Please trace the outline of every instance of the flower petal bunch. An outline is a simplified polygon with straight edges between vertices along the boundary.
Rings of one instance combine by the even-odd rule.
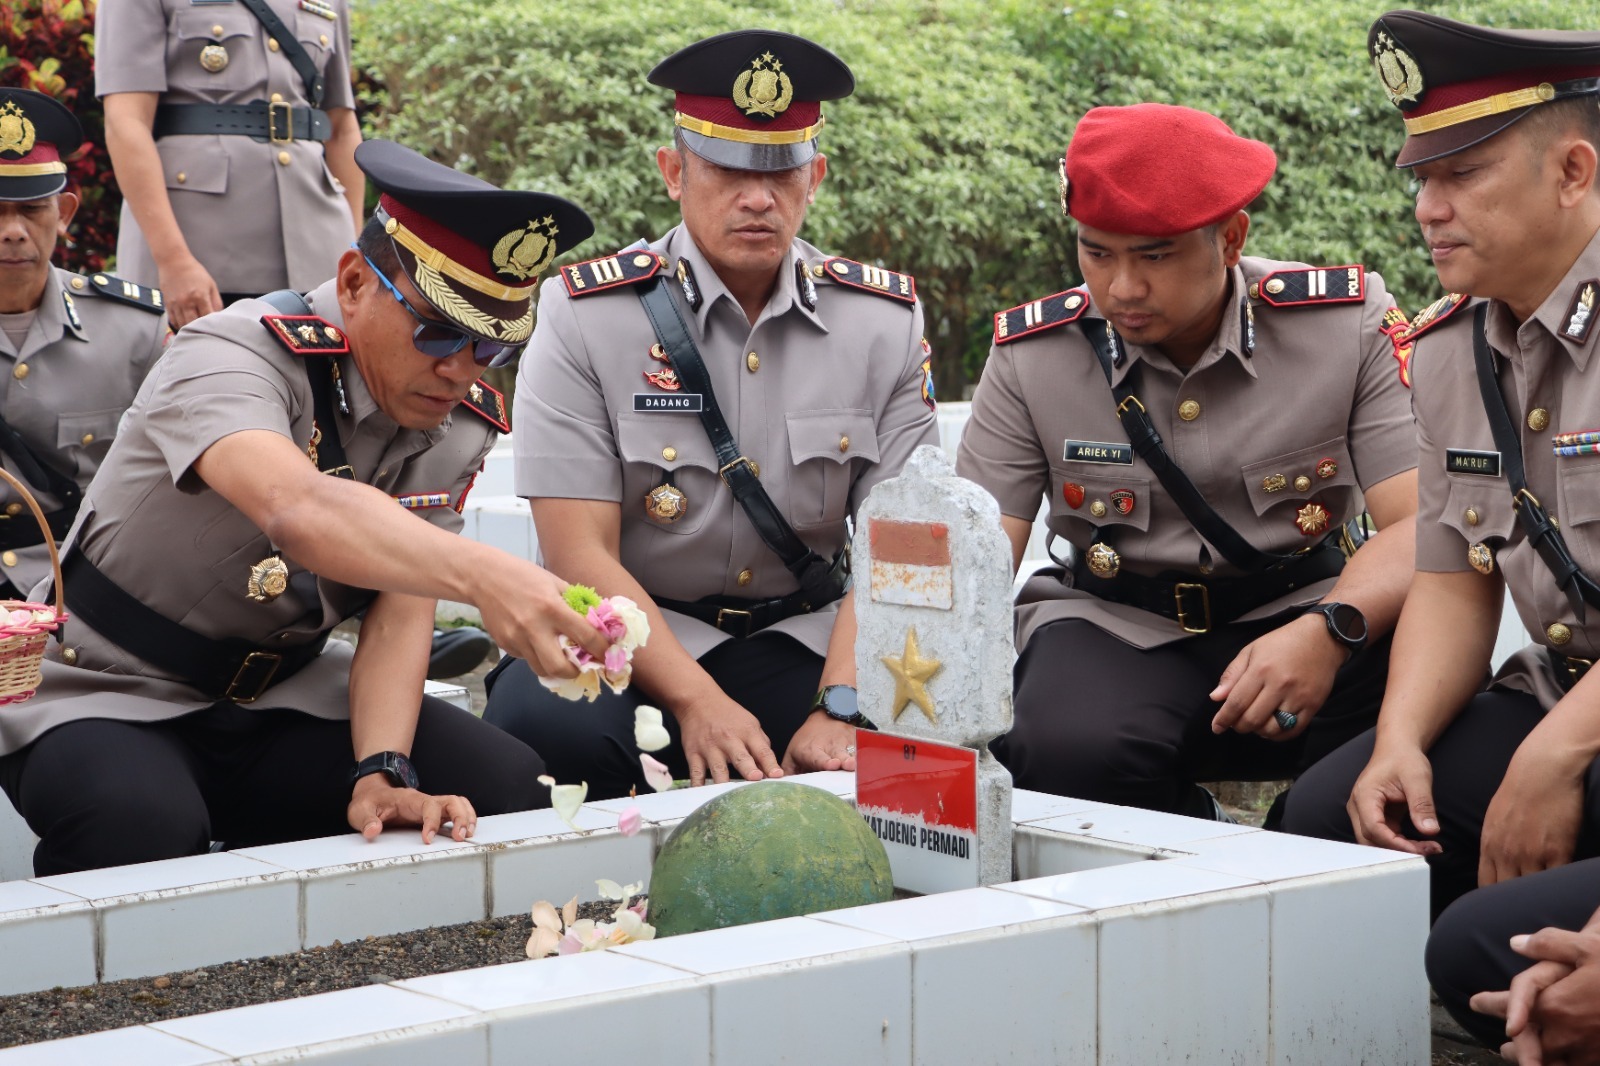
[[[566,603],[606,636],[610,644],[603,658],[598,658],[563,635],[559,641],[564,654],[579,670],[577,677],[568,679],[539,679],[545,687],[564,699],[593,701],[600,695],[602,682],[614,693],[623,692],[631,681],[633,651],[647,642],[650,629],[647,617],[634,601],[624,596],[602,597],[591,587],[574,584],[567,587],[563,594]]]
[[[629,943],[654,939],[655,928],[646,921],[647,899],[630,908],[626,901],[642,889],[642,882],[622,886],[608,879],[600,879],[597,883],[602,898],[620,902],[609,923],[577,918],[577,897],[570,900],[559,913],[548,901],[540,901],[532,907],[533,930],[526,948],[527,957],[537,959],[553,954],[565,955],[604,949]]]

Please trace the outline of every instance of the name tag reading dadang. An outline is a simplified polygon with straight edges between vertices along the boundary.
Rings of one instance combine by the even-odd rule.
[[[637,393],[633,395],[633,412],[660,413],[700,413],[703,409],[703,395],[695,393],[665,394]]]
[[[1072,461],[1105,464],[1132,465],[1134,458],[1134,452],[1131,444],[1072,440],[1065,440],[1064,445],[1063,461]]]
[[[1448,473],[1471,474],[1497,478],[1502,476],[1501,463],[1501,453],[1497,451],[1447,448],[1445,466]]]

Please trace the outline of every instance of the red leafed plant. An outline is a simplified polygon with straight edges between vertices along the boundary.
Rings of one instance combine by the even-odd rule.
[[[94,16],[98,0],[0,0],[0,86],[34,89],[55,97],[74,111],[85,130],[86,144],[69,163],[69,185],[83,200],[66,241],[61,242],[58,262],[70,269],[93,271],[104,269],[115,248],[121,195],[113,176],[105,144],[103,111],[93,89]]]

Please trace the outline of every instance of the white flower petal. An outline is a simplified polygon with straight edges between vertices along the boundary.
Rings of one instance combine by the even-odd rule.
[[[587,782],[576,785],[550,784],[552,806],[556,813],[571,827],[575,830],[579,828],[573,820],[587,795]]]
[[[578,900],[576,895],[562,908],[562,916],[566,926],[570,927],[576,920],[578,909]]]
[[[670,736],[664,726],[662,712],[655,707],[640,705],[635,710],[635,735],[636,745],[644,752],[654,752],[667,747],[671,741]]]
[[[532,908],[531,916],[535,927],[541,929],[548,929],[558,933],[562,930],[563,925],[552,904],[542,900],[535,903]]]
[[[602,899],[611,900],[624,900],[628,897],[623,887],[615,881],[603,878],[596,881],[599,893]]]
[[[562,938],[561,934],[554,930],[543,928],[536,928],[531,935],[526,948],[526,954],[531,959],[541,959],[557,951],[558,946]]]

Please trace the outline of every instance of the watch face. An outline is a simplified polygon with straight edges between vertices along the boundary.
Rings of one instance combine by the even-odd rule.
[[[1359,609],[1350,604],[1337,603],[1328,605],[1325,613],[1337,633],[1348,642],[1355,643],[1364,641],[1368,635],[1365,617]]]
[[[849,685],[829,686],[823,693],[822,706],[831,717],[846,721],[855,717],[858,712],[858,699],[856,690]]]
[[[415,769],[406,757],[398,753],[387,753],[385,758],[383,767],[384,771],[397,786],[416,790],[418,786],[418,779]]]

